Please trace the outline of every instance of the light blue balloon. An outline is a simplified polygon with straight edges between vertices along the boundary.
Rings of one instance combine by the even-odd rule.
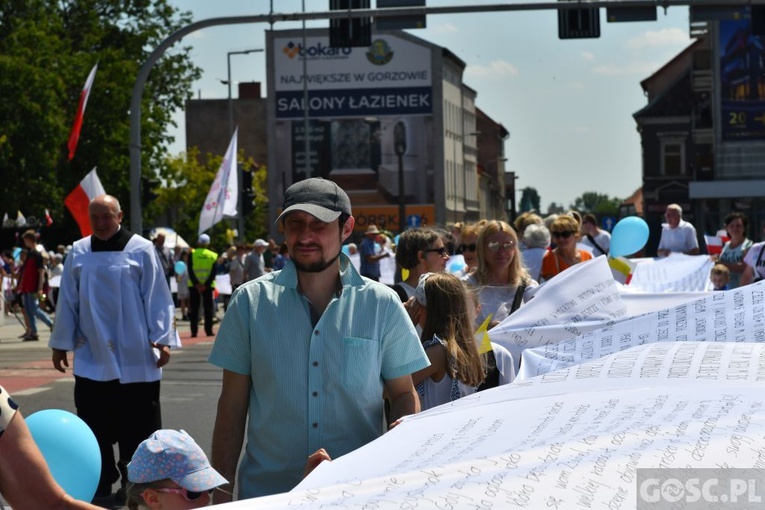
[[[181,275],[186,272],[187,266],[186,268],[186,264],[182,261],[177,261],[174,266],[175,273],[178,275]]]
[[[347,244],[342,246],[342,251],[345,255],[350,256],[349,246]]]
[[[611,234],[611,241],[609,253],[610,257],[616,257],[632,255],[641,250],[647,242],[649,237],[649,228],[646,222],[641,218],[634,216],[629,216],[619,221],[614,227]]]
[[[460,273],[466,266],[463,255],[459,254],[451,257],[447,262],[446,271],[451,274]]]
[[[101,470],[101,454],[96,437],[86,423],[77,416],[67,411],[56,409],[50,409],[35,412],[26,419],[28,427],[34,440],[41,452],[56,482],[72,497],[79,500],[89,502],[93,499],[99,482]]]

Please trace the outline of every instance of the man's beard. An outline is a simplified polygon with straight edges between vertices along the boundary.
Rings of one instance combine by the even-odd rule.
[[[328,260],[322,260],[308,264],[304,264],[297,261],[294,257],[292,260],[298,271],[310,273],[318,273],[323,271],[333,265],[338,259],[340,255],[340,251],[335,255],[335,256]]]

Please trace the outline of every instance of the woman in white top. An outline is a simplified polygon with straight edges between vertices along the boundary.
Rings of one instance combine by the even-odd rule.
[[[484,361],[478,350],[473,331],[473,321],[468,290],[456,276],[445,273],[427,273],[422,275],[415,293],[416,306],[424,308],[419,315],[419,324],[423,329],[421,339],[426,353],[432,365],[411,375],[420,397],[421,409],[425,410],[457,399],[463,396],[474,393],[485,377],[485,368]]]
[[[752,241],[746,238],[748,224],[748,220],[747,216],[739,212],[732,212],[726,216],[724,222],[725,228],[730,238],[724,245],[720,254],[716,261],[717,262],[726,266],[730,272],[729,288],[733,289],[741,286],[741,278],[747,266],[743,261],[749,249],[752,245]]]
[[[504,221],[493,220],[487,223],[481,231],[477,239],[478,267],[476,272],[463,279],[477,291],[480,304],[480,311],[476,319],[478,325],[484,322],[488,315],[492,315],[492,325],[498,323],[520,306],[521,301],[528,301],[528,289],[539,286],[530,276],[524,267],[517,249],[518,241],[514,230]]]

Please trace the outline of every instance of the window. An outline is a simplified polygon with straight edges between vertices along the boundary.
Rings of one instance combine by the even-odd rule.
[[[683,141],[677,140],[664,140],[661,145],[662,169],[662,175],[669,176],[679,176],[686,174],[685,165],[685,149]]]

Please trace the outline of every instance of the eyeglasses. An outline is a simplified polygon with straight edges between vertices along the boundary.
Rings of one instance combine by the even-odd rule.
[[[177,488],[152,488],[159,492],[167,493],[180,494],[187,501],[195,501],[199,499],[204,493],[211,495],[214,489],[209,489],[205,491],[201,492],[193,492],[183,488],[175,489]]]
[[[552,236],[555,237],[561,237],[566,239],[570,237],[576,233],[572,231],[562,231],[560,232],[552,232]]]
[[[442,248],[435,248],[422,250],[423,252],[428,253],[432,252],[434,253],[438,253],[438,255],[443,257],[448,255],[448,250],[444,247],[440,247]]]
[[[477,248],[477,247],[476,243],[472,243],[468,244],[461,244],[459,247],[460,252],[475,252]]]
[[[514,249],[515,245],[515,241],[508,241],[503,243],[497,242],[488,242],[488,249],[493,252],[498,252],[500,249],[508,251]]]

